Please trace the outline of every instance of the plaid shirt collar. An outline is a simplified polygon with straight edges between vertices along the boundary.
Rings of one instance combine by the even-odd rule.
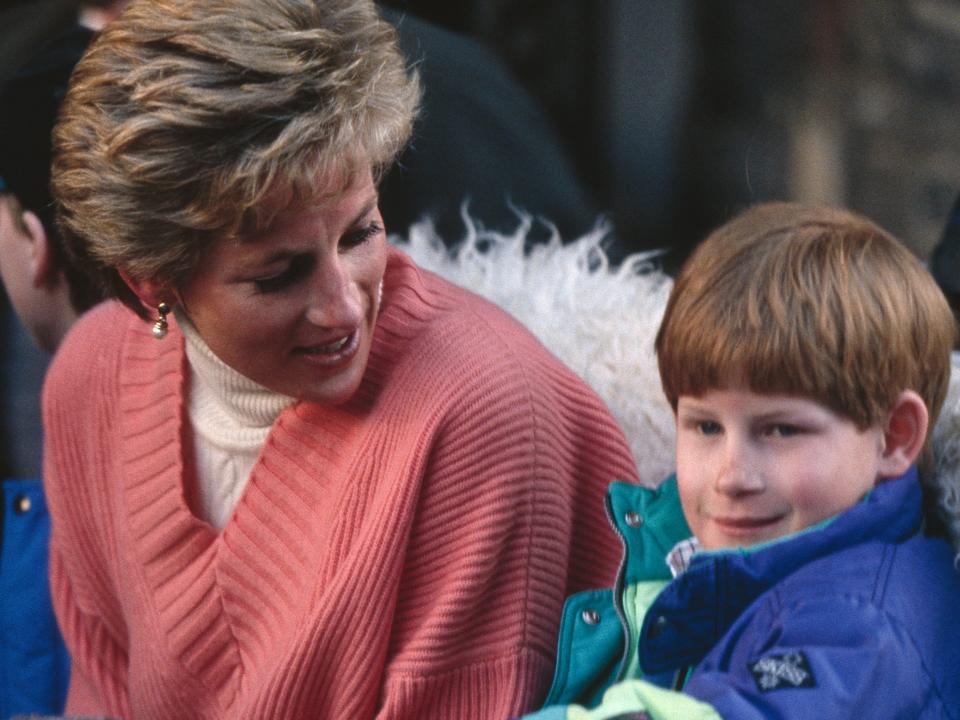
[[[677,543],[666,556],[666,562],[669,567],[674,578],[676,578],[688,569],[691,560],[694,554],[702,549],[700,544],[696,537],[691,537]]]

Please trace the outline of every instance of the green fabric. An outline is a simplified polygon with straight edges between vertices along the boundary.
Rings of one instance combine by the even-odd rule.
[[[568,706],[562,705],[554,705],[524,716],[521,720],[567,720],[567,716]]]
[[[608,512],[624,543],[625,555],[614,601],[625,624],[627,643],[615,680],[642,677],[637,651],[640,630],[645,614],[657,595],[673,578],[665,559],[670,550],[679,542],[689,537],[691,533],[683,515],[675,476],[670,476],[655,490],[620,482],[612,483],[608,491]]]
[[[616,680],[623,648],[623,628],[615,608],[612,589],[580,592],[566,601],[562,615],[555,672],[545,705],[566,704],[576,702],[591,704],[598,702],[607,686]],[[584,619],[586,613],[590,613],[591,620],[595,617],[597,622],[592,624]]]
[[[621,587],[638,582],[660,579],[668,581],[673,578],[665,561],[666,556],[677,543],[692,535],[683,515],[675,476],[671,476],[654,490],[621,482],[612,483],[608,491],[608,514],[623,539],[626,550],[625,562],[619,583]],[[632,513],[639,517],[641,523],[637,528],[628,524],[627,517]]]
[[[625,589],[622,599],[622,606],[629,632],[629,644],[626,655],[626,665],[620,674],[620,678],[634,678],[643,676],[639,664],[638,648],[640,629],[647,611],[661,590],[668,584],[668,580],[656,580],[652,581],[634,583]]]
[[[568,706],[565,720],[612,720],[645,711],[652,720],[723,720],[713,707],[681,693],[664,689],[641,680],[629,680],[614,685],[605,693],[601,705],[590,710],[577,706]],[[561,716],[545,714],[539,714],[532,717],[542,720]]]
[[[613,483],[608,490],[607,511],[612,523],[624,542],[625,551],[615,590],[585,591],[569,598],[565,604],[561,621],[555,672],[545,705],[577,703],[588,707],[598,704],[607,688],[619,679],[640,676],[637,652],[639,633],[645,613],[659,592],[672,578],[664,558],[676,543],[690,536],[690,532],[681,511],[675,477],[670,477],[656,490],[626,483]]]

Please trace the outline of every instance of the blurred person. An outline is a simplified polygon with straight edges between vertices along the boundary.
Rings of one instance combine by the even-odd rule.
[[[99,298],[89,282],[70,265],[53,222],[49,188],[50,134],[72,70],[89,41],[90,32],[76,27],[51,43],[0,87],[0,276],[16,314],[39,348],[52,353],[77,317]],[[41,479],[34,477],[6,477],[2,479],[2,505],[0,517],[0,719],[21,713],[46,713],[62,711],[69,672],[69,660],[54,619],[47,580],[47,550],[49,522]],[[6,420],[19,431],[9,435],[21,442],[25,433],[40,433],[27,419],[19,415]],[[23,380],[16,366],[12,377],[8,377],[8,386],[17,387]],[[39,394],[39,386],[26,389]]]
[[[491,229],[508,233],[520,223],[521,213],[541,219],[543,224],[535,226],[534,238],[547,238],[554,227],[565,240],[578,237],[596,226],[599,214],[594,200],[581,181],[569,155],[541,107],[490,49],[470,38],[445,29],[412,15],[383,7],[382,14],[396,27],[400,46],[409,62],[416,64],[423,86],[423,107],[414,127],[413,138],[380,184],[381,211],[389,227],[402,232],[426,215],[433,221],[439,236],[449,245],[455,245],[467,234],[462,212]]]
[[[55,607],[73,657],[68,711],[140,718],[216,717],[489,718],[530,710],[546,691],[563,595],[611,580],[618,559],[600,501],[606,481],[637,478],[624,437],[598,397],[504,312],[414,265],[401,251],[387,247],[376,183],[407,140],[419,100],[419,84],[397,49],[394,31],[367,1],[355,0],[136,0],[103,32],[77,67],[55,135],[53,183],[61,232],[77,261],[121,302],[105,302],[79,320],[56,355],[45,387],[46,477],[52,517],[51,578]]]
[[[81,3],[78,10],[77,21],[80,25],[94,31],[99,31],[109,22],[116,18],[130,0],[87,0]]]
[[[930,260],[930,271],[947,298],[955,317],[960,318],[960,196],[958,196],[947,218],[941,238],[933,250]]]

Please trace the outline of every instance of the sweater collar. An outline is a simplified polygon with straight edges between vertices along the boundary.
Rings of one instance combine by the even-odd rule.
[[[692,558],[688,569],[662,591],[646,615],[640,635],[641,662],[646,673],[657,673],[696,663],[714,646],[749,605],[775,584],[810,562],[858,544],[869,542],[899,542],[917,533],[922,526],[921,491],[915,467],[901,477],[881,483],[861,502],[826,523],[779,540],[751,548],[697,553]]]

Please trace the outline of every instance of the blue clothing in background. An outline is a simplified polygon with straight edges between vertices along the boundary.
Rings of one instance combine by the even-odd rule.
[[[3,503],[0,524],[0,720],[19,714],[58,714],[63,710],[69,676],[69,658],[52,612],[47,571],[50,522],[40,480],[5,480],[1,482]]]

